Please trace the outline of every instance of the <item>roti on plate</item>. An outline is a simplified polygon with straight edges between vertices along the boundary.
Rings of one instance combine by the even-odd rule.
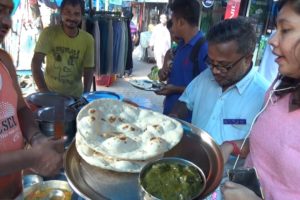
[[[89,164],[93,166],[100,167],[100,168],[119,172],[123,172],[136,173],[140,172],[143,166],[147,164],[149,161],[160,158],[164,155],[159,155],[149,160],[143,161],[136,161],[122,160],[110,157],[108,157],[98,152],[96,152],[88,146],[81,136],[80,134],[76,134],[76,143],[75,141],[77,151],[81,158],[82,158]]]
[[[92,102],[82,108],[77,117],[77,130],[87,146],[97,152],[108,157],[123,160],[148,160],[164,153],[172,148],[181,141],[183,133],[183,128],[179,122],[162,114],[148,110],[138,108],[117,100],[107,99],[100,99]]]

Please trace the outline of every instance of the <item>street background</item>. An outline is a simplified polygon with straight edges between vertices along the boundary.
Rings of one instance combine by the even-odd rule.
[[[140,60],[137,57],[133,56],[133,63],[134,63],[132,76],[127,78],[119,78],[108,87],[102,86],[98,86],[97,84],[96,90],[99,91],[107,91],[114,92],[138,104],[139,106],[151,109],[155,111],[162,112],[162,109],[164,96],[160,96],[151,91],[148,91],[142,90],[132,86],[129,82],[130,79],[148,79],[147,74],[149,74],[152,66],[156,65],[152,63],[148,63]]]

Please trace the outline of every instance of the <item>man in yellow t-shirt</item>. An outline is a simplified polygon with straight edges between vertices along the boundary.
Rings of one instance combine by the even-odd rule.
[[[94,66],[94,39],[90,34],[80,29],[79,28],[84,11],[84,0],[64,0],[61,5],[61,25],[50,26],[44,29],[40,36],[35,48],[35,52],[33,57],[31,66],[34,79],[40,92],[45,92],[50,91],[57,92],[62,94],[76,97],[80,97],[82,93],[90,91],[93,76]],[[44,75],[41,69],[43,60],[46,56],[46,67]],[[84,78],[84,84],[82,84],[82,75]]]

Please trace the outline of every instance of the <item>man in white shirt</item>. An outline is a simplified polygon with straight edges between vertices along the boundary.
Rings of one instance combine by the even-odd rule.
[[[165,54],[167,51],[171,46],[171,38],[170,33],[166,26],[167,21],[167,17],[165,14],[161,14],[163,15],[160,15],[160,23],[155,26],[152,32],[152,34],[149,42],[149,46],[154,48],[154,55],[156,62],[157,66],[159,69],[162,68]]]
[[[252,58],[256,42],[255,32],[251,24],[243,18],[238,18],[223,21],[216,25],[208,32],[206,36],[208,43],[208,54],[206,63],[210,67],[201,73],[189,84],[180,98],[178,103],[174,106],[170,115],[180,118],[184,117],[188,110],[192,111],[192,123],[203,130],[209,133],[218,144],[222,144],[225,141],[243,139],[249,131],[252,121],[263,105],[265,93],[268,87],[267,81],[262,77],[252,65]]]

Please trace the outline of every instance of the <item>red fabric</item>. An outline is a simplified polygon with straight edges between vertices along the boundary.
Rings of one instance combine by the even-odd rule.
[[[28,2],[30,5],[34,5],[37,4],[37,0],[28,0]]]
[[[240,148],[239,148],[235,142],[231,141],[226,141],[223,143],[228,143],[232,145],[233,147],[233,155],[235,156],[239,156],[237,155],[241,154]]]
[[[14,88],[12,80],[9,73],[6,69],[4,65],[0,62],[0,122],[0,154],[4,152],[13,151],[21,149],[24,147],[23,137],[20,129],[17,114],[17,94]],[[21,193],[22,189],[22,176],[21,171],[9,175],[0,177],[0,199],[13,199]]]
[[[225,10],[225,15],[224,19],[230,19],[238,17],[239,13],[241,0],[229,0],[227,4],[226,11]]]

